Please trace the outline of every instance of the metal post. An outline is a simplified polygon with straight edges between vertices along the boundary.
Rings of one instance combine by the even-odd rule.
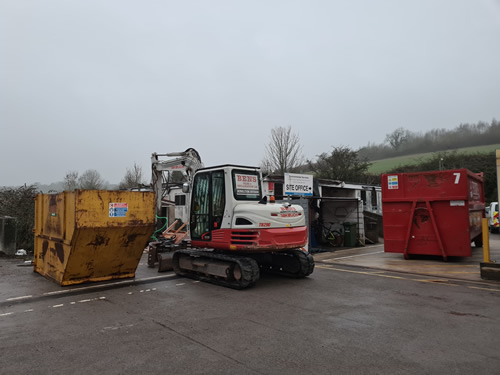
[[[483,258],[485,263],[491,263],[490,257],[489,240],[488,223],[488,219],[484,218],[482,218],[482,229],[483,249]]]
[[[500,202],[499,198],[500,186],[500,151],[498,148],[496,151],[496,163],[497,181],[497,202]]]

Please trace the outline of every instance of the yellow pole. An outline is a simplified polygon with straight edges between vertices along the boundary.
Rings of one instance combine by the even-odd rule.
[[[497,149],[496,152],[496,163],[497,181],[497,201],[500,202],[500,149]]]
[[[483,249],[483,258],[485,263],[490,263],[490,257],[489,240],[488,223],[488,219],[486,218],[482,218],[482,229]]]

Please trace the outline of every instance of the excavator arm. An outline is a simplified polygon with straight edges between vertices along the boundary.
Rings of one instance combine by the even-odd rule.
[[[189,148],[183,152],[175,152],[164,154],[153,153],[151,158],[152,170],[152,180],[151,184],[156,196],[156,211],[157,213],[161,212],[162,202],[169,191],[169,185],[172,179],[172,173],[176,171],[181,172],[186,178],[188,183],[190,183],[194,174],[199,169],[204,167],[199,154],[194,148]],[[162,160],[161,157],[176,158],[174,159]]]

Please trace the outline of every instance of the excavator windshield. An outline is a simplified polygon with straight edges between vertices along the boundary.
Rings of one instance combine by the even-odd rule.
[[[221,170],[198,173],[195,178],[192,196],[191,213],[191,235],[192,239],[211,240],[211,231],[215,229],[219,229],[222,223],[222,219],[224,214],[225,204],[224,171]]]
[[[260,179],[260,174],[256,171],[242,170],[234,169],[232,173],[233,193],[236,200],[241,200],[258,201],[262,198]]]

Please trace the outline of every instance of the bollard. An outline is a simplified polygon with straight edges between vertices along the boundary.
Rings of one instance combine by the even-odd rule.
[[[490,259],[489,236],[487,224],[487,219],[483,218],[482,220],[483,242],[483,256],[484,262],[480,263],[480,274],[482,279],[489,280],[500,280],[500,264],[495,262]]]
[[[488,219],[484,218],[482,220],[482,229],[483,249],[483,259],[485,263],[490,263],[490,257],[489,238],[488,223]]]

